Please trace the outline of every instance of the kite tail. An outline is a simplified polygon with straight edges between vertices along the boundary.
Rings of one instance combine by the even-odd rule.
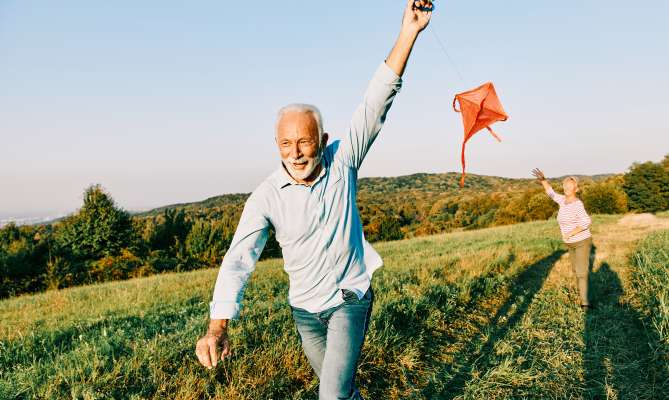
[[[488,126],[486,128],[498,142],[501,142],[501,138]]]
[[[460,182],[460,187],[462,188],[464,187],[465,177],[465,145],[466,141],[463,141],[461,155],[462,170],[462,174]]]
[[[465,177],[466,176],[465,169],[465,145],[466,141],[463,141],[461,155],[462,170],[462,174],[460,182],[460,188],[464,187]],[[486,128],[498,142],[501,142],[501,138],[489,127],[486,127]]]

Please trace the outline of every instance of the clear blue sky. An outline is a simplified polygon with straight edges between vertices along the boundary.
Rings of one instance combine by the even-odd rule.
[[[222,193],[250,191],[280,163],[272,137],[276,109],[289,102],[311,102],[322,108],[326,129],[336,137],[342,135],[374,69],[386,57],[398,31],[404,0],[362,2],[255,1],[246,9],[243,2],[219,1],[0,1],[0,218],[72,211],[81,205],[82,191],[89,183],[102,183],[127,210],[201,199]],[[462,130],[459,116],[450,109],[453,94],[493,80],[511,120],[495,125],[504,142],[500,144],[483,132],[468,143],[469,172],[525,178],[533,166],[542,167],[548,175],[624,172],[633,161],[658,160],[669,151],[668,105],[669,75],[668,1],[613,1],[528,1],[438,2],[431,26],[419,39],[387,123],[364,164],[361,176],[392,176],[421,172],[458,171]],[[464,80],[459,78],[429,29],[433,29],[445,44]]]

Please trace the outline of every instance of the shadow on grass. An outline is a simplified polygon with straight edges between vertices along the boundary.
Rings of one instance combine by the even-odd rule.
[[[557,250],[549,255],[526,267],[524,271],[516,275],[509,285],[510,293],[508,298],[484,327],[480,327],[481,332],[474,337],[468,338],[469,344],[464,346],[460,352],[454,355],[454,362],[450,365],[445,365],[444,370],[439,373],[436,381],[426,388],[425,397],[430,398],[448,399],[461,395],[476,368],[485,367],[490,364],[495,344],[500,340],[522,320],[534,298],[543,285],[552,268],[565,252],[564,250]],[[479,344],[484,337],[488,337],[483,343]]]
[[[667,399],[669,386],[662,367],[653,365],[653,360],[649,345],[655,332],[644,329],[641,315],[623,300],[624,290],[618,274],[604,261],[598,269],[590,274],[589,284],[591,301],[595,308],[584,315],[585,322],[584,341],[585,345],[584,362],[586,390],[583,397],[591,399],[605,399],[613,397],[621,399],[643,398],[648,399]],[[590,261],[594,260],[595,249],[593,245]],[[592,261],[590,267],[592,272]]]
[[[507,274],[517,257],[511,252],[504,258],[491,263],[482,275],[462,282],[450,283],[437,283],[424,286],[413,296],[404,294],[392,297],[374,311],[374,317],[367,341],[373,343],[363,351],[361,366],[358,376],[358,384],[367,389],[370,398],[386,398],[390,396],[404,398],[446,398],[463,390],[465,382],[471,377],[472,368],[490,352],[496,341],[521,320],[533,298],[542,286],[552,267],[565,251],[558,250],[525,267],[522,272],[512,275]],[[491,327],[494,332],[478,354],[472,344],[485,339],[482,332],[473,337],[465,337],[459,332],[454,331],[452,322],[459,318],[469,319],[468,315],[484,301],[496,298],[506,287],[510,292],[509,299],[501,306],[489,325],[479,327],[481,331]],[[463,350],[455,355],[457,370],[450,364],[443,364],[444,348],[457,343]],[[398,280],[415,284],[409,275]],[[427,375],[425,367],[433,371]],[[387,390],[393,388],[392,393]]]

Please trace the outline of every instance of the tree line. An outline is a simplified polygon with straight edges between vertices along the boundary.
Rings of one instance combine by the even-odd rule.
[[[145,213],[133,215],[116,205],[111,195],[98,184],[85,189],[82,207],[74,214],[52,224],[19,226],[10,224],[0,229],[0,298],[58,288],[145,276],[168,271],[183,271],[217,266],[231,243],[247,194],[237,194],[220,196],[197,203],[168,206]],[[457,189],[458,173],[446,174],[422,174],[393,178],[362,178],[357,199],[366,238],[370,241],[389,241],[462,229],[472,229],[552,218],[558,209],[535,181],[471,175],[464,190]],[[589,214],[612,214],[628,212],[655,212],[669,209],[669,155],[660,162],[634,163],[625,174],[584,179],[580,195]],[[262,258],[282,256],[280,248],[272,230]],[[561,179],[550,181],[557,191],[561,191]]]

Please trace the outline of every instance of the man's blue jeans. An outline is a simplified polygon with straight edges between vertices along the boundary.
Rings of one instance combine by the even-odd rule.
[[[303,349],[311,365],[320,381],[319,388],[319,400],[342,399],[362,399],[355,385],[355,377],[358,360],[367,330],[373,302],[373,292],[371,286],[361,300],[354,292],[344,289],[340,290],[345,302],[340,305],[318,313],[311,313],[303,309],[292,307],[293,314],[297,329],[301,339]]]

